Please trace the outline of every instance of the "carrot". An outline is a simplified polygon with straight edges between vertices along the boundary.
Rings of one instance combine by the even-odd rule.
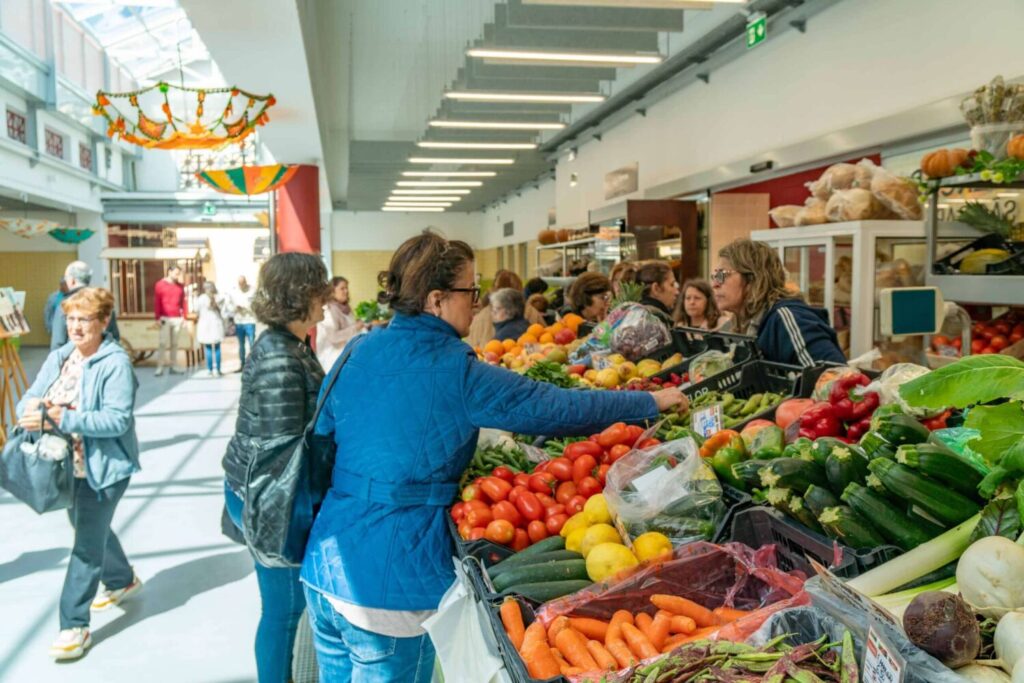
[[[505,599],[500,608],[500,614],[503,625],[510,640],[517,651],[522,647],[525,634],[525,627],[523,622],[521,609],[518,603],[514,598],[509,597]]]
[[[614,657],[618,664],[619,668],[628,668],[637,662],[637,659],[626,644],[622,639],[613,639],[606,642],[606,648]]]
[[[569,627],[569,622],[567,617],[563,616],[560,616],[555,618],[549,626],[547,632],[547,638],[549,643],[554,646],[557,634],[562,630]]]
[[[659,594],[654,594],[650,599],[655,606],[678,615],[687,616],[693,619],[698,627],[704,627],[716,624],[715,615],[708,609],[688,599],[678,596]]]
[[[697,628],[695,621],[689,617],[678,615],[673,615],[671,612],[661,611],[670,616],[670,632],[674,634],[686,634],[694,632]]]
[[[660,651],[664,654],[669,652],[676,648],[679,645],[685,642],[688,636],[685,634],[676,634],[667,638]]]
[[[710,626],[701,628],[687,635],[683,642],[691,642],[705,639],[718,631],[720,627],[716,625],[717,626]]]
[[[568,627],[559,631],[556,637],[556,645],[569,663],[586,671],[594,670],[599,668],[595,660],[586,647],[586,638],[573,628]]]
[[[534,646],[538,642],[542,642],[546,645],[548,644],[545,630],[540,621],[534,621],[525,631],[523,642],[519,650],[521,653],[526,651],[530,647]]]
[[[631,651],[640,659],[644,659],[656,656],[661,653],[655,648],[646,635],[636,627],[630,624],[622,624],[622,632],[625,640]]]
[[[606,645],[614,640],[622,641],[621,626],[624,623],[634,624],[633,617],[631,613],[626,610],[617,610],[614,614],[609,623],[608,629],[606,633],[605,642]]]
[[[613,655],[601,643],[596,640],[588,640],[586,646],[588,651],[594,659],[600,669],[615,671],[619,668],[617,661]]]
[[[574,618],[570,617],[569,622],[572,627],[588,638],[603,642],[607,636],[608,622],[596,619],[588,618]]]
[[[651,635],[651,628],[653,619],[649,613],[639,612],[634,616],[634,625],[645,635],[650,639]]]
[[[562,675],[567,677],[576,676],[586,672],[580,667],[568,666],[561,671]]]
[[[532,678],[543,680],[557,676],[561,674],[561,667],[553,655],[547,642],[543,627],[539,622],[534,622],[527,630],[521,655],[529,673]],[[540,630],[540,635],[531,636],[530,631],[536,625]]]
[[[715,616],[718,624],[723,624],[735,621],[750,614],[751,612],[744,610],[736,609],[723,606],[712,610],[712,612]]]
[[[568,666],[568,662],[565,659],[561,652],[555,647],[550,647],[551,654],[556,660],[560,666],[564,667]]]
[[[669,635],[672,617],[667,612],[659,611],[653,620],[648,635],[654,647],[660,651]]]

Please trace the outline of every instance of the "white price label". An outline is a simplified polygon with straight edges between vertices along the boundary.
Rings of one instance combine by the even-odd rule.
[[[903,673],[905,662],[896,651],[894,647],[890,646],[882,636],[878,634],[873,626],[869,626],[868,636],[865,651],[861,675],[861,680],[865,683],[900,683],[903,679]]]
[[[693,413],[691,419],[691,428],[704,439],[718,432],[723,428],[722,419],[722,409],[720,404],[716,404],[700,410]]]
[[[665,476],[669,473],[669,469],[664,466],[658,466],[650,471],[632,480],[631,484],[638,493],[642,495],[647,493],[651,489],[662,484]]]

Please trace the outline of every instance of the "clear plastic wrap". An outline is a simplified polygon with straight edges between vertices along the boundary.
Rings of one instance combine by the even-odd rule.
[[[734,365],[733,353],[714,350],[710,350],[701,353],[692,358],[689,368],[690,383],[698,383],[710,377],[726,371]]]
[[[826,208],[826,214],[830,222],[840,222],[864,220],[868,220],[880,217],[884,212],[884,207],[869,189],[858,188],[835,191],[828,201]]]
[[[923,215],[922,205],[919,199],[919,194],[917,186],[912,180],[892,174],[883,168],[875,166],[870,185],[870,189],[873,195],[885,208],[903,220],[920,220]]]
[[[827,201],[835,191],[853,188],[858,178],[858,170],[854,164],[844,163],[839,163],[831,166],[825,170],[818,180],[805,184],[815,198]]]
[[[806,207],[799,205],[782,205],[770,210],[768,214],[777,227],[782,228],[790,227],[794,226],[797,214]]]
[[[834,382],[848,375],[855,374],[860,374],[860,370],[854,367],[846,366],[831,367],[823,371],[816,381],[811,398],[820,402],[827,402]]]
[[[826,201],[812,197],[807,200],[807,203],[797,211],[794,217],[794,225],[798,226],[817,225],[827,223],[828,219],[826,213]]]
[[[911,406],[899,395],[899,387],[907,382],[930,372],[929,368],[912,363],[898,363],[887,368],[880,376],[867,386],[865,390],[878,392],[882,406],[893,403],[898,404],[904,412],[920,419],[928,418],[943,412],[942,410],[933,410]]]
[[[620,354],[632,361],[638,361],[672,342],[669,328],[654,314],[640,303],[628,302],[618,306],[610,312],[606,319],[595,327],[588,340],[573,353],[571,360],[575,363],[584,363],[590,365],[591,355],[610,352]]]

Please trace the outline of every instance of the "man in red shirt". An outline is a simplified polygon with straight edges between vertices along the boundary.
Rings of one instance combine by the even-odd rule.
[[[185,309],[185,291],[181,281],[182,270],[179,266],[173,265],[167,270],[167,275],[156,283],[154,290],[154,312],[159,325],[159,351],[158,349],[156,376],[161,376],[166,366],[171,374],[180,374],[184,371],[177,367],[177,340],[184,321]]]

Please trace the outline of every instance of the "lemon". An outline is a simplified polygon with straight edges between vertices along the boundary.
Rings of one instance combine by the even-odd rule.
[[[584,514],[589,524],[609,524],[612,520],[604,495],[599,493],[592,496],[588,499],[584,506],[582,514]]]
[[[581,527],[571,532],[566,539],[565,544],[565,549],[574,552],[581,552],[582,543],[587,531],[587,527]]]
[[[615,388],[620,384],[620,377],[618,371],[614,368],[606,368],[599,371],[595,379],[595,383],[607,389]]]
[[[639,564],[638,560],[629,549],[619,543],[601,543],[592,548],[586,559],[586,567],[587,573],[591,580],[597,582],[603,581],[626,569],[633,567]]]
[[[622,544],[621,539],[616,529],[608,524],[597,524],[588,528],[583,536],[580,551],[585,558],[595,546],[606,543],[611,543]]]
[[[584,529],[590,525],[584,510],[583,512],[576,513],[567,520],[560,531],[560,535],[565,538],[578,529]]]
[[[671,542],[666,536],[658,532],[647,532],[636,538],[633,542],[633,549],[636,557],[639,561],[643,562],[657,558],[667,554],[671,554],[673,549]]]

